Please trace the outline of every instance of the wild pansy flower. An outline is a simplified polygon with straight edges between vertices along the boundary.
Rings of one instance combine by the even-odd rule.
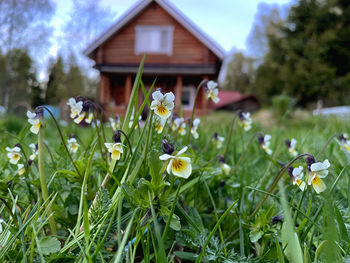
[[[162,133],[167,120],[167,119],[162,118],[157,116],[155,120],[155,130],[156,130],[158,134]]]
[[[186,123],[184,122],[182,122],[178,130],[179,134],[182,136],[184,136],[186,133]]]
[[[200,123],[200,119],[199,118],[195,118],[192,125],[191,132],[191,133],[195,139],[198,139],[199,135],[197,131],[198,127]]]
[[[33,113],[29,111],[27,111],[28,122],[33,126],[30,129],[31,132],[35,134],[38,134],[39,131],[41,126],[42,126],[42,120],[44,111],[42,107],[38,107],[34,110],[36,111]]]
[[[6,147],[7,155],[7,156],[10,160],[8,161],[12,164],[17,164],[20,159],[21,155],[22,156],[20,152],[21,151],[20,147],[16,146],[13,148]]]
[[[249,131],[251,128],[252,121],[250,115],[250,113],[248,112],[244,112],[240,110],[239,109],[238,113],[237,113],[240,120],[240,124],[243,128],[245,131]]]
[[[156,91],[152,93],[153,100],[150,107],[159,117],[166,119],[170,116],[172,111],[174,107],[174,103],[175,97],[173,93],[169,92],[163,95],[159,90]]]
[[[342,134],[338,136],[338,139],[342,144],[347,152],[350,153],[350,140],[349,142],[347,134]]]
[[[69,151],[73,152],[71,153],[76,153],[80,145],[78,144],[76,139],[74,135],[69,139],[68,140],[68,147]]]
[[[17,164],[17,169],[16,173],[18,173],[18,175],[21,175],[25,173],[25,168],[23,164]]]
[[[227,176],[230,174],[231,168],[226,162],[225,164],[225,160],[224,156],[219,156],[220,167],[224,174]]]
[[[121,143],[120,137],[120,133],[117,131],[113,136],[114,143],[105,143],[105,145],[108,150],[108,151],[111,155],[111,159],[115,160],[119,160],[121,155],[124,151],[123,147],[125,147],[125,145]]]
[[[176,122],[174,121],[179,118],[178,117],[178,116],[177,114],[173,112],[172,114],[171,127],[172,131],[176,131],[179,127],[178,127]]]
[[[212,81],[208,81],[205,86],[206,94],[208,99],[210,99],[215,103],[217,103],[221,100],[218,98],[218,94],[219,92],[217,86],[219,85],[216,82]]]
[[[314,158],[315,157],[308,157],[306,160],[307,166],[309,171],[308,178],[308,185],[312,185],[316,193],[320,193],[324,191],[326,188],[326,186],[322,179],[323,178],[324,178],[328,175],[328,171],[327,169],[331,166],[327,158],[324,162],[316,162]]]
[[[273,154],[272,153],[272,151],[269,147],[270,143],[271,135],[267,134],[265,136],[261,135],[258,138],[258,140],[263,150],[269,155]]]
[[[292,138],[291,140],[285,140],[285,143],[291,155],[294,157],[298,155],[298,153],[295,149],[296,143],[297,143],[296,139]]]
[[[33,161],[36,157],[38,154],[38,144],[33,144],[33,143],[29,145],[30,149],[31,147],[32,153],[29,157],[29,159]]]
[[[93,114],[92,110],[94,110],[92,101],[89,100],[81,96],[78,96],[77,99],[78,102],[82,102],[82,109],[78,116],[74,119],[74,122],[78,124],[85,119],[85,122],[89,124],[91,123],[93,118]]]
[[[215,145],[217,149],[221,148],[224,140],[224,137],[219,136],[217,132],[215,132],[213,136],[214,142]]]
[[[183,154],[187,151],[188,147],[186,146],[179,151],[175,154],[174,153],[174,146],[167,141],[163,139],[163,150],[165,154],[161,155],[158,159],[169,162],[167,166],[167,172],[168,174],[172,174],[175,176],[187,179],[191,174],[192,171],[191,158],[183,156],[185,155]]]
[[[306,183],[303,181],[302,180],[304,175],[303,171],[303,167],[301,166],[300,166],[296,168],[290,167],[289,166],[288,172],[293,182],[293,186],[294,185],[296,184],[303,192],[306,188]]]
[[[110,117],[109,120],[111,126],[114,131],[115,131],[119,129],[120,129],[120,120],[119,115],[116,115],[115,118]]]
[[[180,135],[183,136],[186,134],[186,124],[184,120],[184,118],[177,118],[174,120],[174,124],[175,130],[177,130]]]
[[[70,98],[67,103],[68,106],[70,106],[70,117],[73,119],[77,117],[81,112],[83,108],[83,101],[76,101],[75,98]]]

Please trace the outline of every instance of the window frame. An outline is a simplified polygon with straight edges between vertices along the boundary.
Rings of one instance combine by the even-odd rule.
[[[182,108],[186,110],[192,109],[193,108],[195,92],[195,87],[193,85],[189,85],[187,86],[183,86],[181,92],[181,100]],[[190,95],[190,104],[188,105],[183,105],[182,103],[182,99],[183,91],[189,91]]]
[[[164,54],[170,56],[172,55],[173,51],[173,36],[174,28],[173,26],[143,25],[137,25],[139,26],[135,26],[135,54],[138,55],[147,53],[148,54]],[[141,32],[145,32],[146,31],[150,31],[150,32],[154,31],[158,31],[159,32],[164,31],[169,32],[167,42],[169,43],[167,48],[163,50],[155,51],[148,51],[142,48],[140,41],[140,36]]]

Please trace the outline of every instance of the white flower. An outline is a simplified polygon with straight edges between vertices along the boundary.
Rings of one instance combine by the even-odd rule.
[[[195,139],[198,139],[199,135],[197,131],[198,127],[200,123],[200,119],[198,118],[196,118],[193,122],[192,128],[191,129],[191,133]]]
[[[67,103],[68,106],[70,106],[70,117],[73,119],[77,117],[81,112],[83,108],[83,103],[82,101],[76,102],[75,98],[70,98],[68,102]]]
[[[239,115],[239,117],[241,121],[241,125],[245,131],[249,131],[251,129],[252,119],[251,121],[250,113],[248,112],[241,112]]]
[[[93,114],[94,113],[90,112],[87,117],[86,119],[85,117],[85,122],[89,124],[91,124],[91,123],[93,119]],[[97,125],[99,121],[97,119],[96,123],[97,121]]]
[[[272,153],[272,151],[269,147],[271,138],[271,135],[267,134],[266,135],[262,137],[262,136],[259,137],[259,141],[263,150],[269,155],[273,154]]]
[[[290,144],[288,148],[289,151],[292,156],[294,157],[298,155],[298,153],[295,149],[296,143],[297,143],[296,139],[292,138],[290,142]]]
[[[303,167],[301,166],[298,167],[293,169],[292,175],[293,185],[297,184],[299,188],[303,191],[306,189],[306,183],[303,181],[302,180],[304,175],[303,172]]]
[[[69,139],[68,142],[68,147],[69,151],[74,152],[72,153],[76,153],[79,147],[79,143],[78,145],[76,138],[73,137]]]
[[[86,114],[86,112],[85,111],[81,111],[80,113],[74,120],[75,123],[78,124],[85,118]]]
[[[192,171],[191,158],[182,156],[187,150],[188,148],[187,146],[182,149],[175,155],[164,154],[159,157],[160,160],[169,161],[169,162],[167,166],[167,170],[168,174],[172,174],[175,176],[187,179],[190,176]]]
[[[38,149],[36,145],[32,143],[32,144],[29,145],[30,149],[31,147],[32,153],[29,158],[29,159],[33,161],[36,157],[38,154]]]
[[[33,126],[30,129],[31,132],[35,134],[39,134],[38,133],[42,124],[41,119],[38,115],[38,114],[27,111],[28,122]]]
[[[183,121],[178,130],[178,131],[181,136],[184,136],[186,133],[186,123],[184,122]]]
[[[17,172],[20,176],[21,175],[25,173],[25,169],[23,164],[17,164],[17,169],[18,167]]]
[[[223,144],[224,138],[224,137],[219,136],[216,132],[214,135],[214,143],[217,149],[221,148]]]
[[[314,189],[317,193],[323,192],[326,188],[326,186],[322,180],[321,178],[325,178],[328,174],[328,170],[327,169],[331,166],[327,158],[323,163],[321,162],[316,162],[310,165],[310,172],[308,178],[308,185],[312,185]]]
[[[105,145],[108,150],[111,154],[111,158],[114,160],[119,160],[121,155],[123,152],[123,147],[125,147],[126,146],[121,143],[105,143]]]
[[[231,168],[229,165],[223,162],[220,162],[220,167],[225,175],[228,176],[230,174]]]
[[[167,119],[171,114],[172,109],[173,111],[175,97],[173,93],[169,92],[163,95],[159,90],[158,90],[153,93],[152,94],[153,100],[150,107],[159,117]]]
[[[17,164],[20,159],[21,155],[20,153],[21,149],[17,146],[16,146],[13,148],[6,147],[7,155],[7,156],[10,160],[9,162],[12,164]]]
[[[207,85],[206,83],[206,88],[207,98],[213,100],[214,103],[217,103],[221,100],[218,98],[218,94],[219,92],[217,86],[219,85],[216,82],[212,81],[208,81]]]
[[[113,130],[115,131],[119,129],[120,127],[120,121],[119,116],[115,116],[117,117],[115,119],[111,117],[109,119],[110,124]]]
[[[162,133],[167,120],[167,119],[162,118],[158,117],[157,117],[155,121],[155,128],[158,134]]]

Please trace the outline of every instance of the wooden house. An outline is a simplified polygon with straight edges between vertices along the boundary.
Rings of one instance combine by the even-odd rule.
[[[195,25],[180,11],[166,0],[141,0],[127,12],[113,25],[93,42],[83,53],[95,61],[95,67],[100,73],[100,88],[99,92],[100,102],[107,111],[113,110],[115,114],[124,114],[131,94],[132,84],[138,69],[139,64],[144,54],[147,54],[142,79],[146,87],[151,85],[156,77],[156,88],[161,88],[162,92],[172,91],[175,95],[176,99],[175,103],[178,108],[181,103],[184,116],[189,116],[193,105],[196,86],[204,79],[217,80],[224,55],[224,51],[209,37]],[[206,99],[204,90],[202,88],[196,106],[196,115],[201,115],[210,111],[210,104]]]

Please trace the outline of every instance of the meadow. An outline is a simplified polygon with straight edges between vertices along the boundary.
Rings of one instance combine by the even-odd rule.
[[[335,118],[316,117],[290,113],[277,121],[272,115],[253,114],[252,122],[245,112],[219,112],[191,122],[171,117],[171,96],[155,94],[153,87],[146,92],[141,81],[142,65],[134,85],[125,118],[111,120],[92,102],[82,97],[75,98],[70,105],[74,121],[64,122],[41,115],[49,109],[40,107],[23,119],[4,115],[0,120],[0,142],[2,154],[0,161],[0,262],[242,262],[343,262],[349,260],[350,242],[349,233],[350,175],[348,167],[350,160],[350,143],[345,135],[350,129],[349,121]],[[139,116],[145,106],[152,109],[145,122],[139,123]],[[141,106],[137,105],[139,88],[146,97]],[[83,119],[91,123],[82,126],[75,123]],[[204,88],[207,82],[197,88]]]

